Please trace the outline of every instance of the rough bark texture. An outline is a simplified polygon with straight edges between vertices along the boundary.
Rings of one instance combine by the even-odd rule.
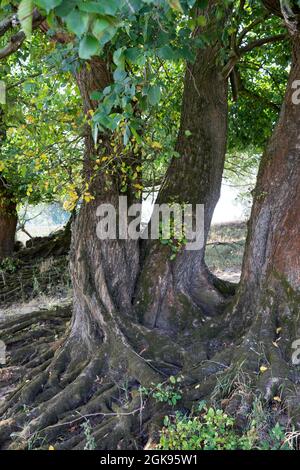
[[[226,148],[228,111],[227,104],[228,81],[222,77],[222,66],[219,55],[222,46],[218,43],[212,46],[199,50],[195,63],[187,65],[181,116],[181,123],[176,148],[181,158],[173,158],[157,199],[158,204],[175,202],[181,204],[205,204],[204,237],[204,245],[206,242],[214,210],[220,195]],[[148,243],[143,253],[141,274],[139,278],[135,298],[135,305],[141,321],[146,325],[181,335],[193,325],[198,326],[205,317],[214,315],[224,308],[224,297],[214,285],[214,280],[204,262],[205,249],[194,251],[181,250],[174,261],[170,261],[170,250],[162,247],[159,243]],[[214,2],[210,2],[206,13],[213,24]]]
[[[8,257],[12,256],[14,250],[16,231],[17,223],[17,219],[16,202],[8,188],[6,181],[2,178],[0,173],[0,261]]]
[[[234,355],[236,362],[243,363],[245,368],[258,374],[258,387],[267,401],[272,401],[272,397],[280,394],[296,425],[300,426],[299,399],[300,395],[299,382],[299,368],[292,362],[293,342],[300,338],[299,306],[300,298],[300,245],[299,222],[300,200],[299,130],[300,122],[300,106],[293,101],[294,88],[293,83],[300,77],[300,33],[289,27],[293,43],[293,60],[285,98],[279,120],[260,165],[244,260],[240,287],[230,319],[232,335],[236,340],[244,332],[240,345]],[[260,366],[267,366],[267,372],[260,374]]]
[[[14,248],[17,222],[16,202],[10,189],[8,183],[0,172],[0,261],[12,255]],[[4,112],[0,106],[0,150],[1,152],[1,147],[6,138],[6,126],[4,120]]]

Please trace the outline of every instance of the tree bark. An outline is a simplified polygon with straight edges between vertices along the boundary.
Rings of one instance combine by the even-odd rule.
[[[95,199],[82,207],[74,228],[71,267],[74,289],[74,310],[72,335],[82,337],[87,346],[92,341],[109,341],[107,332],[112,330],[121,337],[125,318],[131,318],[138,328],[155,329],[175,340],[182,338],[182,332],[189,336],[195,326],[200,327],[204,317],[213,314],[225,306],[224,296],[214,287],[214,278],[209,273],[204,261],[204,248],[195,253],[183,249],[175,261],[171,261],[169,249],[158,242],[145,244],[130,240],[98,240],[96,233],[97,218],[96,209],[102,203],[111,203],[117,208],[120,191],[118,176],[103,174],[91,179],[90,190]],[[206,242],[214,209],[219,197],[226,149],[227,129],[227,80],[222,77],[222,66],[219,56],[222,44],[218,43],[199,50],[195,63],[187,65],[181,123],[176,149],[180,155],[179,159],[173,158],[158,198],[159,203],[167,203],[175,197],[178,203],[205,204],[205,232],[204,237]],[[92,91],[102,89],[110,83],[111,78],[106,64],[95,58],[87,69],[84,65],[77,76],[86,114],[96,106],[89,98]],[[90,130],[87,129],[85,168],[88,179],[91,175],[90,167],[95,157],[95,150]],[[208,6],[206,13],[215,29],[214,0]],[[107,155],[111,152],[109,139],[103,135],[99,137]],[[150,345],[141,338],[141,350]],[[129,188],[129,204],[134,200]],[[134,336],[134,326],[126,336]],[[182,344],[189,344],[186,337]],[[123,322],[121,326],[117,324],[121,318]]]
[[[1,175],[0,178],[0,261],[13,255],[15,241],[17,222],[17,218],[16,203],[9,191],[5,187],[5,186],[1,181]]]
[[[175,334],[181,335],[185,330],[189,330],[192,324],[199,326],[205,317],[219,314],[226,302],[226,287],[221,294],[220,289],[226,286],[219,284],[217,289],[215,279],[211,274],[205,264],[205,247],[215,207],[220,196],[227,141],[228,107],[228,82],[222,75],[223,66],[219,56],[222,46],[218,43],[199,50],[195,62],[187,65],[181,114],[181,122],[176,149],[181,158],[173,158],[157,199],[157,204],[167,204],[173,202],[181,204],[190,203],[195,208],[196,204],[204,204],[204,247],[196,251],[188,251],[183,247],[177,255],[175,261],[170,261],[170,250],[159,243],[147,243],[142,254],[142,268],[138,281],[135,297],[135,305],[141,322],[151,328],[157,327]],[[220,28],[221,24],[216,24],[214,18],[215,1],[211,1],[207,8],[208,28]]]
[[[13,254],[15,241],[17,222],[16,202],[5,179],[0,172],[0,262],[4,259],[11,256]],[[3,142],[6,138],[6,128],[3,119],[3,112],[0,108],[0,150]]]
[[[300,246],[299,223],[300,199],[300,160],[299,142],[300,108],[294,98],[298,96],[295,87],[295,81],[299,80],[300,72],[300,35],[294,29],[290,31],[293,44],[293,54],[292,65],[286,93],[279,120],[268,146],[262,158],[258,176],[245,253],[240,288],[233,309],[231,321],[232,336],[236,339],[244,335],[234,359],[237,363],[243,362],[246,369],[258,374],[258,387],[265,399],[270,400],[277,394],[284,398],[294,421],[300,425],[299,394],[299,372],[293,362],[293,342],[300,338],[299,306],[300,300]],[[264,374],[260,374],[261,365],[266,366],[267,370]]]

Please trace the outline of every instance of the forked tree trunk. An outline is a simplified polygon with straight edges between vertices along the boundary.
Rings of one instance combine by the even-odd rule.
[[[93,180],[90,189],[95,199],[82,207],[74,229],[71,266],[74,289],[74,308],[72,336],[80,337],[88,348],[94,342],[108,342],[113,349],[116,344],[116,334],[125,342],[124,335],[134,342],[134,349],[149,350],[155,349],[145,337],[145,332],[153,329],[177,340],[181,339],[181,346],[189,348],[197,339],[191,337],[200,326],[206,315],[214,314],[224,302],[224,298],[213,285],[213,280],[204,263],[204,249],[194,252],[182,250],[175,261],[170,261],[170,250],[157,242],[141,249],[139,242],[127,240],[98,240],[96,232],[97,221],[96,210],[100,203],[111,203],[117,208],[120,189],[117,176],[103,174]],[[227,82],[222,75],[222,66],[219,55],[222,46],[218,43],[200,50],[194,65],[189,64],[187,68],[183,101],[181,125],[176,149],[181,157],[172,161],[158,199],[159,203],[172,201],[173,196],[180,203],[205,204],[205,242],[209,231],[212,215],[220,193],[226,148],[227,130]],[[96,105],[88,98],[94,89],[103,89],[109,82],[110,78],[104,64],[99,67],[101,61],[93,59],[89,68],[83,67],[77,77],[86,113]],[[155,350],[156,360],[180,365],[180,348],[165,348],[165,357],[159,357],[159,348]],[[86,146],[86,167],[88,175],[95,153],[91,132],[87,129]],[[208,17],[216,27],[213,0],[207,10]],[[103,135],[101,144],[106,154],[110,152],[109,141]],[[129,357],[123,360],[128,364],[138,362]],[[133,321],[126,326],[126,318]],[[111,358],[115,356],[112,349],[110,354]],[[115,331],[111,338],[110,331]]]
[[[124,400],[124,385],[131,390],[130,410],[140,406],[140,394],[133,391],[141,384],[145,386],[160,382],[171,374],[175,374],[183,368],[187,370],[207,356],[206,341],[201,342],[198,334],[206,335],[201,326],[207,315],[212,315],[225,300],[213,285],[214,280],[205,267],[203,249],[196,252],[181,251],[175,261],[171,261],[169,248],[157,243],[142,244],[133,240],[99,240],[96,231],[98,221],[97,208],[100,204],[111,204],[117,208],[120,191],[120,175],[115,171],[93,175],[95,160],[103,155],[112,155],[111,136],[101,135],[95,148],[90,127],[86,127],[85,173],[90,192],[94,198],[90,203],[83,203],[74,225],[71,252],[71,272],[74,291],[74,310],[68,338],[47,369],[30,384],[14,396],[5,416],[16,413],[19,403],[29,403],[33,396],[36,406],[28,424],[21,433],[26,440],[32,433],[42,430],[52,442],[59,436],[60,429],[47,427],[64,416],[76,409],[83,415],[101,411],[109,414],[113,396]],[[219,196],[226,148],[227,128],[227,82],[222,75],[222,66],[219,54],[222,46],[218,43],[199,50],[195,64],[187,66],[180,132],[176,148],[181,157],[172,161],[158,199],[159,203],[170,202],[174,195],[179,203],[205,204],[205,241],[208,233],[214,208]],[[83,65],[76,75],[86,114],[97,106],[90,99],[91,92],[105,88],[112,80],[107,64],[94,57],[89,64]],[[119,419],[100,422],[95,436],[100,447],[112,449],[129,446],[130,431],[135,432],[138,418],[135,412]],[[211,0],[206,11],[209,26],[216,28],[214,7],[218,2]],[[0,441],[8,439],[13,427],[4,425],[0,432]],[[150,424],[154,417],[150,407],[143,411],[143,420]],[[71,439],[70,446],[82,445],[80,434]],[[128,188],[129,204],[136,199]],[[23,421],[19,414],[13,426]]]

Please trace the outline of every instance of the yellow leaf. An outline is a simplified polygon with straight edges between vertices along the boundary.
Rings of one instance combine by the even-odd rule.
[[[87,191],[84,195],[84,198],[85,202],[89,203],[91,201],[95,199],[94,196],[93,196],[88,192]]]
[[[55,450],[54,446],[50,445],[48,449],[48,450],[53,451]]]
[[[151,147],[154,149],[158,149],[158,150],[162,149],[162,145],[158,142],[152,142]]]
[[[279,403],[281,403],[282,400],[281,399],[279,396],[276,396],[272,399],[275,401]]]
[[[267,371],[268,369],[269,368],[265,366],[261,366],[260,368],[260,372],[263,373]]]
[[[279,334],[282,330],[282,328],[280,327],[276,329],[276,334]]]

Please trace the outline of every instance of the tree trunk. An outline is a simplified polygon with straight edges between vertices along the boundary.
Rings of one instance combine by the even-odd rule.
[[[273,397],[278,395],[285,399],[292,416],[298,425],[300,424],[299,395],[299,371],[293,363],[293,343],[300,338],[299,306],[300,302],[300,244],[299,223],[300,201],[300,153],[299,146],[300,106],[294,99],[298,97],[295,82],[300,76],[300,35],[293,30],[292,38],[293,46],[293,60],[285,97],[279,120],[260,165],[243,265],[241,283],[234,307],[231,322],[232,336],[236,339],[245,333],[243,341],[235,354],[235,361],[258,375],[258,387],[265,399],[272,401]],[[260,366],[267,367],[266,373],[260,373]]]
[[[4,259],[13,255],[15,241],[17,222],[16,202],[12,199],[10,194],[6,192],[4,188],[0,188],[0,262]]]
[[[17,222],[16,202],[5,179],[0,172],[0,262],[4,259],[11,256],[13,254],[15,241]],[[6,127],[3,118],[3,111],[0,107],[0,149],[3,142],[6,138]]]
[[[216,315],[222,311],[227,297],[232,295],[232,291],[227,293],[225,284],[219,283],[216,289],[216,279],[211,274],[205,264],[205,247],[215,207],[220,195],[227,141],[228,106],[227,104],[228,82],[222,75],[222,64],[220,58],[221,44],[218,44],[199,50],[195,63],[187,65],[181,115],[181,122],[176,149],[181,158],[173,158],[156,202],[160,204],[176,203],[183,204],[204,205],[204,247],[196,251],[188,251],[183,247],[177,255],[175,260],[170,260],[171,250],[158,243],[146,243],[142,253],[142,267],[135,295],[135,305],[140,321],[148,327],[161,329],[180,336],[190,329],[191,324],[199,326],[205,317]],[[206,13],[213,24],[214,2],[210,2]]]

